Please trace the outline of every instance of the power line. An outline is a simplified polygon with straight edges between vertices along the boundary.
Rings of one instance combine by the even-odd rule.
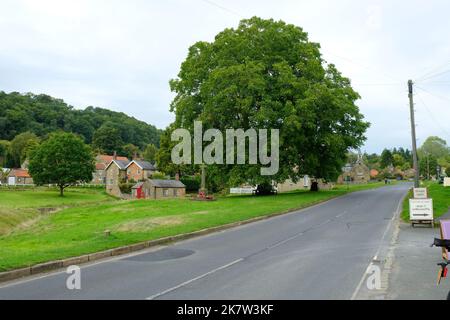
[[[426,103],[425,102],[420,95],[417,95],[419,99],[425,107],[429,115],[432,120],[442,131],[449,139],[450,137],[449,131],[448,133],[446,129],[444,129],[444,128],[437,119],[436,119]]]
[[[435,78],[441,76],[445,74],[450,73],[450,69],[437,73],[433,74],[420,80],[420,82],[425,82],[427,80]]]
[[[322,50],[330,55],[335,57],[349,62],[360,67],[362,67],[366,69],[367,70],[375,71],[381,75],[390,79],[398,83],[402,82],[401,81],[395,77],[385,72],[379,70],[373,67],[368,66],[363,64],[359,62],[357,62],[352,59],[348,58],[338,55],[335,54],[326,49],[322,48]]]
[[[426,78],[432,75],[442,69],[446,67],[450,64],[450,61],[449,61],[445,63],[440,65],[437,67],[431,69],[431,70],[420,77],[416,78],[416,82],[418,82],[422,81]]]
[[[359,86],[402,86],[405,84],[401,83],[352,83],[352,85]]]
[[[429,94],[430,95],[434,96],[442,100],[450,101],[450,98],[440,95],[433,93],[427,90],[422,87],[418,86],[415,86],[419,89]]]
[[[225,11],[239,17],[239,18],[243,18],[243,16],[237,12],[231,9],[225,7],[221,5],[210,0],[202,0],[202,1]]]

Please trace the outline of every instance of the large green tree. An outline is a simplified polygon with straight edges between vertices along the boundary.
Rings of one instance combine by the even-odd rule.
[[[274,176],[266,177],[259,175],[261,165],[240,165],[208,166],[208,171],[219,180],[232,184],[243,182],[261,183],[272,180],[283,181],[289,177],[295,180],[306,173],[317,178],[335,179],[339,174],[348,150],[359,148],[365,139],[364,134],[369,125],[364,119],[355,103],[361,97],[352,89],[349,79],[343,77],[334,65],[326,63],[322,58],[319,44],[310,42],[306,33],[299,27],[279,21],[269,20],[254,17],[247,20],[242,20],[236,29],[226,29],[215,37],[214,42],[198,42],[189,48],[188,56],[182,64],[178,77],[170,82],[171,90],[177,94],[171,104],[171,109],[175,114],[175,122],[168,130],[175,128],[186,128],[192,132],[194,120],[203,120],[204,129],[215,128],[225,132],[226,128],[280,129],[280,170]],[[162,149],[161,154],[168,155],[168,151]]]
[[[34,181],[37,185],[50,184],[55,184],[59,187],[61,196],[64,196],[64,189],[76,183],[88,182],[92,180],[92,174],[95,168],[92,149],[84,143],[82,138],[71,133],[64,133],[60,132],[51,134],[49,138],[41,143],[38,147],[34,148],[30,154],[29,171]]]
[[[434,136],[432,136],[427,138],[418,151],[419,157],[423,157],[427,155],[431,155],[437,159],[446,157],[446,156],[450,155],[450,149],[447,145],[447,143],[444,139]]]

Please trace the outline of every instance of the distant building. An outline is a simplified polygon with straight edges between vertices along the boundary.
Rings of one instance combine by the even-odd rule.
[[[353,164],[346,164],[342,169],[342,174],[338,177],[337,184],[349,183],[358,184],[363,184],[369,182],[371,177],[369,169],[363,162],[361,156],[359,156],[357,161]]]
[[[106,192],[109,194],[119,197],[123,196],[122,195],[119,185],[122,181],[126,181],[127,177],[126,172],[127,167],[130,162],[127,160],[123,160],[113,159],[107,166],[105,170]]]
[[[132,199],[152,199],[175,198],[185,197],[185,191],[186,187],[181,181],[177,180],[164,180],[148,179],[144,181],[137,183],[132,189]]]
[[[130,181],[143,181],[150,178],[156,171],[156,169],[153,164],[147,161],[139,160],[133,160],[128,164],[126,169],[127,171],[127,179]]]
[[[114,159],[122,161],[126,161],[129,162],[129,159],[125,157],[113,155],[97,155],[95,158],[96,163],[95,164],[95,170],[93,173],[93,178],[91,182],[93,184],[101,184],[105,185],[106,183],[106,168],[111,162]]]
[[[372,179],[376,179],[380,173],[377,169],[371,169],[370,172],[370,178]]]
[[[33,185],[33,180],[29,173],[27,169],[12,169],[7,176],[7,181],[8,185]]]
[[[301,190],[310,189],[311,185],[311,180],[308,175],[305,175],[296,182],[295,183],[290,179],[288,179],[282,183],[278,183],[276,187],[278,193],[288,192],[297,190]]]

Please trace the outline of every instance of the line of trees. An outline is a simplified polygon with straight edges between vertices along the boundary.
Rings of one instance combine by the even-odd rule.
[[[104,153],[111,154],[115,151],[122,155],[132,157],[135,153],[149,155],[154,160],[155,149],[159,147],[160,135],[162,131],[153,126],[122,113],[100,108],[88,107],[83,110],[77,110],[63,101],[44,94],[36,95],[31,93],[23,94],[15,92],[7,93],[0,91],[0,165],[8,167],[19,167],[26,157],[28,150],[34,145],[47,138],[52,132],[59,131],[71,132],[80,136],[85,143],[90,145],[94,151]]]
[[[450,148],[445,140],[439,137],[433,136],[427,138],[418,150],[418,156],[420,171],[420,175],[424,178],[436,177],[438,173],[438,169],[442,167],[441,173],[446,174],[450,177]],[[363,162],[371,169],[376,169],[380,171],[395,171],[399,173],[407,171],[413,167],[412,153],[409,149],[401,148],[384,149],[380,155],[375,153],[369,154],[363,154]],[[349,153],[347,158],[349,163],[354,163],[358,156],[356,153]]]

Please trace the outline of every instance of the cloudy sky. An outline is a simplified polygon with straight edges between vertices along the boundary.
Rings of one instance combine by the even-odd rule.
[[[167,109],[173,96],[167,82],[176,76],[180,65],[186,56],[188,47],[197,41],[211,41],[218,32],[228,27],[236,27],[240,19],[255,16],[278,19],[300,26],[309,33],[310,40],[321,44],[325,60],[333,63],[349,78],[362,97],[358,104],[372,126],[367,133],[367,141],[363,151],[379,152],[385,147],[411,146],[406,81],[411,78],[417,80],[416,110],[418,141],[420,145],[429,135],[438,135],[450,142],[450,71],[450,44],[450,0],[400,0],[394,1],[356,0],[246,0],[131,0],[127,1],[99,0],[0,0],[0,90],[49,94],[62,99],[79,109],[91,105],[124,112],[161,128],[165,127],[174,119]]]

